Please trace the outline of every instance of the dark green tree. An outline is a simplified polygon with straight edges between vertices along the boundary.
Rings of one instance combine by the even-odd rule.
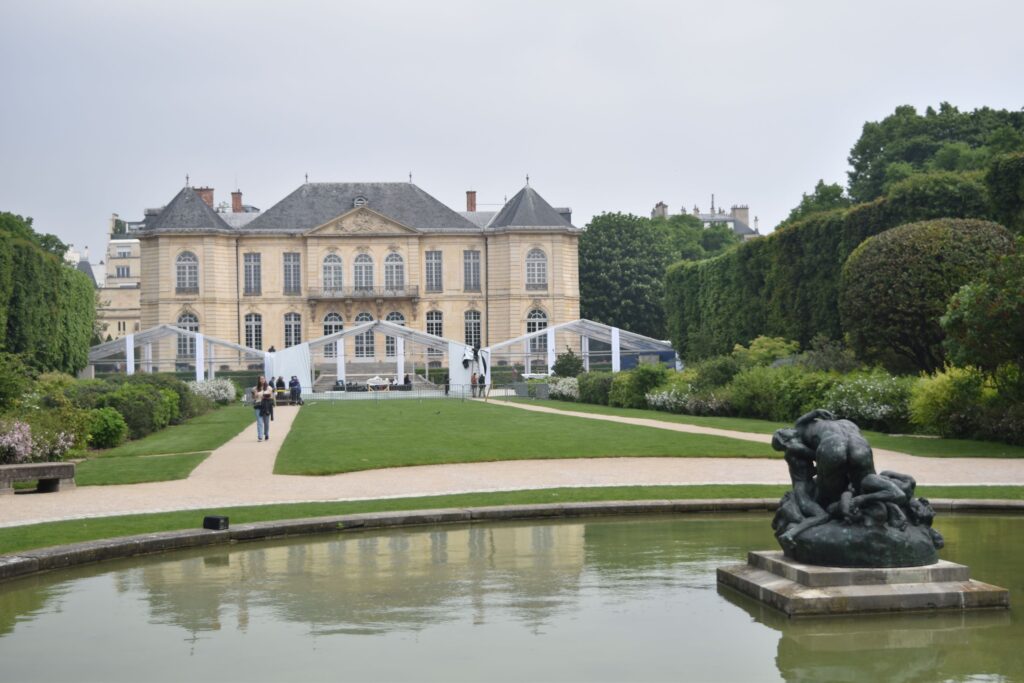
[[[960,287],[975,279],[1000,257],[1014,251],[1013,237],[1002,227],[989,221],[941,219],[898,226],[866,240],[852,252],[843,267],[840,284],[839,305],[842,324],[857,355],[864,359],[882,362],[895,371],[934,371],[944,366],[945,356],[942,343],[945,336],[940,323],[950,298]]]
[[[985,175],[985,180],[993,218],[1018,234],[1024,234],[1024,152],[996,157],[990,165]]]
[[[843,187],[837,183],[827,184],[820,178],[810,195],[804,193],[799,205],[792,210],[782,224],[788,224],[801,219],[813,213],[848,207],[852,204]]]

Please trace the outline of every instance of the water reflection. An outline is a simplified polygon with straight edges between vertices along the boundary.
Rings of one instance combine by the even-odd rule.
[[[1024,629],[1013,611],[792,620],[745,597],[716,589],[715,567],[742,559],[749,548],[773,547],[768,520],[764,515],[686,516],[486,525],[340,534],[336,537],[245,544],[100,565],[0,585],[0,657],[13,681],[40,678],[33,664],[60,641],[66,656],[49,664],[49,679],[134,680],[143,666],[149,680],[226,680],[335,679],[341,670],[351,679],[522,680],[726,680],[847,681],[1024,680]],[[1021,545],[1024,518],[993,516],[943,518],[947,559],[969,563],[975,576],[1010,588],[1015,599],[1024,594]]]

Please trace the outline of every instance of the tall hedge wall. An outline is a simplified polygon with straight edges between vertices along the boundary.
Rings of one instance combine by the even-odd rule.
[[[93,284],[87,276],[63,263],[60,258],[45,251],[32,241],[0,229],[0,350],[23,355],[24,360],[40,370],[57,370],[74,373],[86,365],[95,314],[95,292]],[[10,214],[2,214],[5,223],[21,218]]]
[[[780,336],[807,344],[816,334],[823,333],[833,338],[841,338],[838,298],[839,279],[845,259],[864,239],[901,224],[938,217],[985,218],[988,211],[984,183],[979,175],[940,172],[913,176],[893,186],[886,197],[845,209],[812,215],[762,238],[746,242],[734,250],[716,258],[695,263],[681,262],[668,268],[666,286],[666,312],[671,339],[684,358],[691,360],[727,353],[738,343],[745,344],[759,335]]]

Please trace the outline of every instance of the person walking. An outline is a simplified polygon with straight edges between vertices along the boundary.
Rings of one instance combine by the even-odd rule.
[[[478,395],[481,399],[486,397],[486,377],[485,373],[481,372],[478,377]]]
[[[252,399],[257,427],[258,443],[269,439],[269,423],[272,417],[274,398],[273,389],[264,376],[260,375],[255,386],[252,390]]]
[[[471,377],[470,384],[471,397],[476,397],[477,387],[477,372],[473,372]]]

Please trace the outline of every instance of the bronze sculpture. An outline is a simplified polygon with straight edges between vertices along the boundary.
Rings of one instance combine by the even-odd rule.
[[[794,488],[783,496],[772,525],[785,555],[805,564],[848,567],[902,567],[928,565],[938,561],[936,550],[944,545],[941,535],[931,527],[934,512],[926,499],[914,497],[916,482],[911,476],[889,471],[876,473],[871,447],[853,422],[838,418],[827,410],[817,409],[799,418],[793,428],[778,429],[773,436],[772,447],[784,452]]]

